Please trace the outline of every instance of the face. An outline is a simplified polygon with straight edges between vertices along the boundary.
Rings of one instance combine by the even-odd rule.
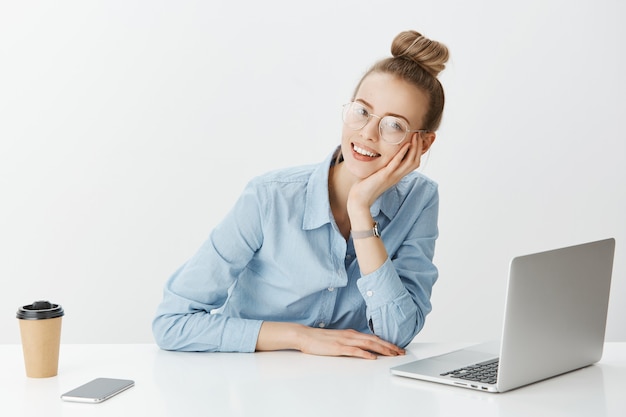
[[[354,100],[361,104],[372,114],[382,117],[389,115],[403,119],[408,123],[409,129],[414,130],[423,128],[422,123],[428,109],[428,98],[426,94],[413,85],[390,74],[384,73],[371,73],[362,82],[355,96]],[[341,145],[344,162],[351,173],[361,179],[369,176],[388,164],[405,143],[420,133],[407,133],[405,140],[398,144],[390,144],[380,138],[379,129],[379,118],[372,115],[366,125],[361,129],[355,131],[344,125],[342,133],[342,141]],[[434,133],[420,134],[424,140],[424,151],[427,150],[434,137]]]

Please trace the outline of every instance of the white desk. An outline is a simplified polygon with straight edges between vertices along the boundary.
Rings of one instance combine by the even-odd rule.
[[[391,366],[459,347],[464,344],[411,344],[405,357],[383,358],[373,361],[350,358],[320,357],[290,351],[247,354],[165,352],[152,345],[62,345],[58,377],[34,380],[25,376],[21,345],[0,345],[0,415],[5,416],[146,416],[343,416],[454,416],[459,415],[508,416],[624,416],[626,408],[626,383],[622,381],[626,368],[626,343],[607,343],[603,358],[598,364],[558,377],[502,394],[491,394],[393,376],[388,372]],[[97,377],[135,379],[136,386],[101,404],[68,403],[60,400],[60,394]]]

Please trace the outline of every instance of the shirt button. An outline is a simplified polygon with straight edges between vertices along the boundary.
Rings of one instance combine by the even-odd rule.
[[[329,287],[328,290],[330,292],[332,292],[336,289],[333,287]]]
[[[373,291],[369,290],[366,292],[366,294],[368,297],[372,297],[374,293]]]
[[[320,324],[319,322],[319,327],[322,328],[323,328],[327,325],[323,322],[321,322]]]

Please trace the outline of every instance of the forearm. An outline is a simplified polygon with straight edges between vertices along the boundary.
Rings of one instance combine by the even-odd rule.
[[[362,275],[366,275],[372,273],[382,266],[388,257],[387,251],[382,239],[372,236],[373,237],[362,238],[353,240],[356,255]],[[374,221],[370,213],[369,207],[365,208],[355,209],[349,212],[352,231],[364,231],[373,229]]]
[[[153,334],[157,343],[162,349],[182,351],[243,352],[253,352],[261,323],[261,320],[250,320],[230,317],[219,314],[210,314],[209,308],[201,309],[199,303],[190,301],[171,293],[166,292],[163,302],[159,306],[152,324]]]
[[[299,335],[305,326],[296,323],[278,322],[274,322],[264,321],[260,328],[256,344],[256,351],[270,351],[291,349],[300,350],[298,342],[299,340]]]
[[[367,306],[366,318],[373,333],[385,339],[402,346],[409,342],[423,327],[425,318],[431,310],[430,296],[439,272],[433,263],[435,242],[438,235],[437,221],[438,207],[438,197],[436,185],[422,179],[418,176],[412,176],[407,184],[403,184],[402,188],[407,189],[408,184],[412,191],[403,199],[403,205],[389,223],[383,220],[382,229],[384,240],[373,237],[353,240],[362,277],[356,282]],[[348,200],[348,210],[353,230],[366,230],[372,227],[373,220],[370,213],[369,201],[355,194],[354,198]]]
[[[378,237],[372,236],[353,240],[355,251],[362,277],[368,278],[359,280],[359,286],[367,306],[367,318],[371,331],[384,339],[399,345],[406,345],[408,340],[412,339],[423,323],[415,304],[390,261],[386,268],[382,268],[389,259],[387,250],[382,239]],[[361,231],[369,230],[373,227],[374,221],[368,208],[367,210],[353,210],[351,216],[352,230]]]

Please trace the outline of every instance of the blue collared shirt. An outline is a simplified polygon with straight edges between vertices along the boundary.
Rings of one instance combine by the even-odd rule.
[[[360,272],[352,240],[343,238],[332,216],[328,193],[328,174],[333,158],[332,154],[321,164],[280,170],[252,179],[223,221],[215,228],[196,254],[174,273],[165,285],[163,298],[153,322],[153,332],[159,347],[169,350],[254,352],[262,321],[293,322],[315,327],[333,329],[350,329],[373,334],[400,346],[406,346],[423,327],[426,315],[431,311],[430,295],[439,272],[432,262],[437,235],[438,197],[437,184],[419,173],[412,172],[378,198],[371,208],[389,257],[379,269],[364,276]]]

